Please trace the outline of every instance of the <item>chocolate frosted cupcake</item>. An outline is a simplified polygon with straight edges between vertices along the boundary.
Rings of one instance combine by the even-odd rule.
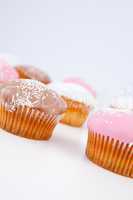
[[[107,109],[100,110],[93,113],[89,119],[88,124],[89,130],[88,135],[88,139],[86,151],[86,154],[89,159],[98,165],[113,172],[117,173],[121,175],[133,178],[133,112],[128,110],[128,111],[121,110],[116,109],[106,108]]]
[[[27,66],[19,65],[14,68],[16,69],[18,73],[20,78],[23,79],[32,79],[37,80],[44,83],[45,84],[47,84],[51,82],[51,80],[47,73],[37,68],[32,66]]]
[[[42,140],[46,140],[50,138],[55,127],[59,120],[59,116],[66,110],[66,105],[64,101],[53,91],[47,88],[44,84],[40,82],[35,80],[20,79],[15,81],[10,81],[4,84],[0,84],[0,127],[14,134],[28,138]]]

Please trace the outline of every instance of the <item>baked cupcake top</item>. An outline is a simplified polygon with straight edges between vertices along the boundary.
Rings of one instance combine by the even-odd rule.
[[[23,107],[24,106],[37,109],[44,112],[48,114],[59,114],[63,113],[66,109],[66,104],[61,97],[60,97],[53,91],[47,88],[44,84],[40,82],[35,80],[25,79],[21,79],[14,81],[10,81],[4,84],[1,84],[0,87],[0,103],[5,105],[7,110],[12,112],[16,110],[17,107],[21,106]]]
[[[83,103],[91,107],[94,107],[96,103],[96,99],[90,92],[89,93],[87,89],[79,84],[77,84],[70,82],[53,82],[49,84],[48,85],[49,88],[54,90],[55,91],[61,96],[71,99],[75,101],[77,101],[81,103]]]
[[[111,108],[105,108],[107,109],[100,110],[93,113],[90,117],[88,121],[88,124],[89,130],[95,133],[110,137],[122,141],[120,142],[125,142],[131,144],[133,143],[133,112],[126,112],[122,110],[119,110]]]
[[[18,78],[18,74],[15,69],[11,66],[4,60],[0,58],[0,83],[7,82],[5,81],[13,80]]]
[[[39,69],[33,66],[28,66],[24,65],[26,66],[22,65],[18,65],[15,67],[19,74],[20,78],[32,79],[40,81],[44,83],[45,84],[47,84],[51,82],[51,80],[47,73],[42,70]]]

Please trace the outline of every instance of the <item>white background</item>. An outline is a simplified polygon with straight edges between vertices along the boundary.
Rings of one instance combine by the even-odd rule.
[[[109,1],[105,0],[40,0],[0,0],[0,53],[11,53],[19,57],[22,63],[33,64],[48,71],[51,75],[53,79],[62,79],[69,76],[80,76],[89,82],[95,87],[99,94],[113,93],[116,88],[125,87],[133,83],[133,4],[132,0],[113,0]],[[75,129],[59,125],[54,132],[53,138],[48,142],[35,142],[13,136],[9,134],[4,134],[1,130],[0,139],[0,199],[5,200],[33,200],[37,199],[42,200],[83,200],[110,200],[114,199],[129,200],[133,200],[133,183],[131,179],[119,176],[102,169],[94,165],[87,160],[84,153],[87,139],[87,130]]]

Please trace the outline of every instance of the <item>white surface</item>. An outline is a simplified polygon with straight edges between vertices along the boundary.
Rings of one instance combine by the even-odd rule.
[[[59,125],[54,132],[53,138],[47,142],[36,142],[31,140],[27,140],[1,131],[0,138],[0,193],[2,200],[8,199],[17,200],[28,200],[30,199],[35,200],[37,199],[42,200],[46,199],[51,200],[55,199],[60,200],[76,199],[77,200],[89,200],[87,199],[95,200],[99,199],[118,200],[133,199],[133,184],[132,179],[127,178],[114,174],[96,166],[87,160],[84,154],[85,150],[87,133],[86,130],[76,129],[67,126]]]
[[[116,89],[133,83],[133,0],[113,0],[109,1],[105,0],[37,0],[0,0],[0,53],[11,53],[19,56],[22,62],[28,64],[34,64],[48,71],[51,75],[53,79],[60,80],[66,77],[76,75],[82,77],[92,84],[101,94],[102,99],[106,97],[106,93],[113,93]],[[86,139],[86,133],[80,133],[80,130],[66,128],[56,129],[54,136],[49,142],[34,142],[6,134],[0,134],[0,198],[3,200],[30,200],[43,199],[50,200],[104,200],[133,199],[133,180],[110,173],[88,162],[84,155]]]

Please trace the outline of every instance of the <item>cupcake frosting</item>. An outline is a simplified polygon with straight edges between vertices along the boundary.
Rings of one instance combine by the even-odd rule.
[[[46,84],[51,82],[50,78],[47,73],[33,66],[27,66],[19,65],[15,67],[19,74],[20,74],[20,79],[21,77],[21,73],[23,77],[21,78],[27,78],[36,80],[46,83]]]
[[[0,58],[0,83],[5,82],[11,80],[17,79],[18,78],[18,74],[14,68],[11,67],[13,66],[11,66],[4,60]]]
[[[90,130],[95,133],[110,137],[122,141],[120,142],[125,142],[131,144],[133,143],[133,112],[123,112],[119,110],[108,108],[110,109],[106,109],[99,111],[97,111],[91,115],[88,121],[88,125]]]
[[[96,102],[96,100],[94,96],[89,92],[88,92],[86,88],[82,87],[81,85],[70,82],[53,82],[49,84],[48,85],[49,88],[54,90],[55,91],[60,95],[71,99],[77,101],[84,103],[87,105],[89,105],[91,107],[95,106]]]
[[[96,97],[96,93],[94,89],[88,84],[82,80],[83,79],[72,77],[74,78],[68,78],[63,81],[66,83],[72,83],[78,85],[79,85],[84,88],[89,92],[95,97]]]
[[[4,84],[1,84],[0,87],[0,102],[1,104],[4,103],[7,109],[12,112],[19,106],[26,106],[31,108],[35,108],[49,114],[59,114],[63,113],[66,109],[66,103],[53,91],[49,89],[42,83],[38,81],[29,79],[21,79],[14,81],[10,81]]]
[[[113,98],[112,102],[111,103],[111,107],[114,108],[122,110],[132,110],[133,112],[133,97],[131,96],[125,96],[124,95],[117,97]]]

